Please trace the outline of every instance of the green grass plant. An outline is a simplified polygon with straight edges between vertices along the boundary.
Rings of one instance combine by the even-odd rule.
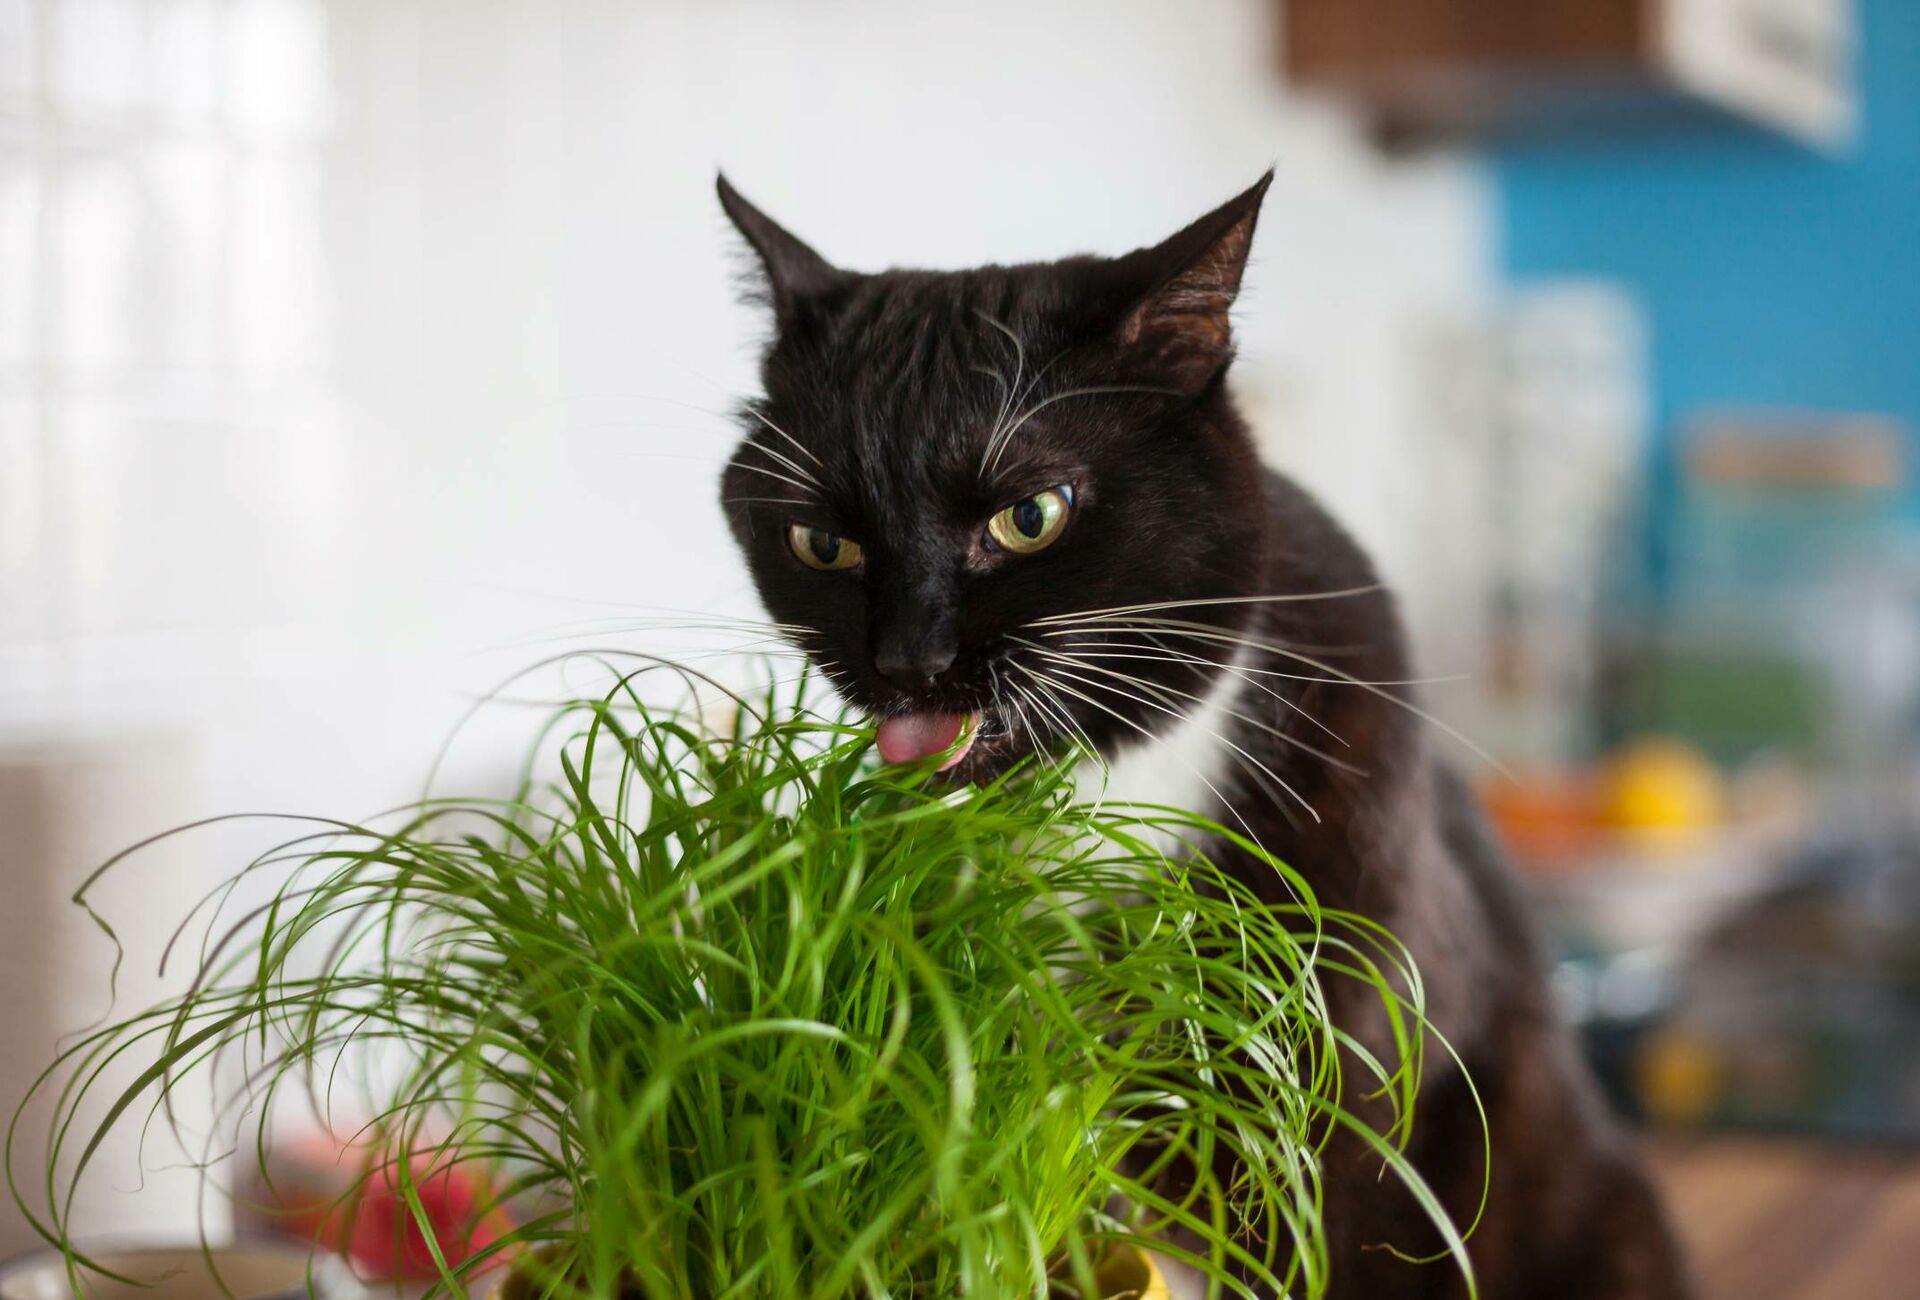
[[[1226,828],[1179,810],[1089,802],[1062,763],[1030,763],[982,788],[876,763],[869,724],[811,711],[793,686],[697,711],[644,697],[645,663],[619,669],[608,691],[554,709],[511,798],[430,799],[368,823],[323,822],[257,859],[195,910],[175,949],[198,948],[190,991],[76,1036],[37,1086],[56,1100],[48,1170],[27,1178],[8,1156],[9,1184],[38,1231],[89,1267],[69,1233],[72,1190],[114,1126],[154,1124],[168,1098],[221,1079],[231,1163],[265,1159],[278,1113],[294,1106],[386,1157],[415,1216],[429,1168],[472,1166],[516,1209],[517,1227],[468,1260],[443,1260],[439,1291],[485,1290],[477,1272],[511,1251],[536,1293],[666,1299],[1091,1296],[1106,1252],[1143,1244],[1188,1263],[1221,1295],[1319,1294],[1328,1276],[1315,1154],[1337,1129],[1358,1133],[1427,1206],[1447,1241],[1459,1240],[1401,1156],[1425,1042],[1418,978],[1391,937],[1363,919],[1320,909],[1302,876]],[[1329,980],[1360,980],[1380,997],[1397,1049],[1384,1059],[1341,1037],[1327,1016]],[[1265,906],[1192,846],[1231,841],[1287,882],[1288,905]],[[1398,1120],[1375,1132],[1352,1115],[1358,1097],[1385,1100]],[[130,1060],[138,1078],[106,1082]]]

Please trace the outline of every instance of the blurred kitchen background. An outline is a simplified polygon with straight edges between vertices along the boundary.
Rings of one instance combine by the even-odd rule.
[[[1560,989],[1620,1105],[1643,1119],[1716,1296],[1920,1295],[1920,506],[1912,468],[1920,410],[1920,5],[1910,0],[978,0],[965,4],[827,0],[0,0],[0,1077],[9,1107],[63,1033],[105,1011],[107,946],[65,900],[87,867],[148,832],[235,809],[351,813],[407,800],[451,723],[506,668],[638,618],[755,610],[712,501],[732,397],[751,391],[759,316],[734,300],[737,247],[711,196],[716,168],[831,258],[857,268],[1034,259],[1148,244],[1278,164],[1242,303],[1238,385],[1271,459],[1319,490],[1379,555],[1414,623],[1435,710],[1502,761],[1479,779],[1554,927]],[[125,918],[173,917],[259,843],[226,827],[150,853],[107,904]],[[162,1168],[93,1189],[82,1209],[101,1230],[155,1234],[193,1224],[192,1175]],[[450,783],[499,780],[514,753],[484,730],[454,753]],[[159,988],[138,943],[122,998]],[[0,1253],[29,1244],[11,1210],[0,1214]]]

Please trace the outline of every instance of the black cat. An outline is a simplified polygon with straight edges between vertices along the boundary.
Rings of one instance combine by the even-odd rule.
[[[1466,788],[1429,754],[1395,606],[1354,541],[1302,490],[1261,464],[1224,381],[1233,353],[1229,319],[1269,177],[1160,244],[1122,256],[951,272],[838,270],[719,181],[723,207],[757,253],[776,327],[763,362],[764,401],[745,409],[746,437],[723,476],[723,506],[769,613],[794,633],[847,699],[878,717],[881,753],[898,762],[958,748],[956,779],[984,778],[1036,749],[1055,753],[1075,738],[1111,760],[1115,782],[1245,828],[1308,877],[1324,903],[1378,919],[1410,947],[1425,980],[1431,1019],[1458,1051],[1487,1114],[1485,1126],[1459,1069],[1431,1052],[1409,1154],[1459,1223],[1472,1219],[1493,1145],[1489,1199],[1468,1251],[1488,1300],[1685,1297],[1683,1267],[1656,1195],[1550,1007],[1538,951],[1514,883]],[[1406,1262],[1439,1246],[1429,1221],[1356,1146],[1333,1143],[1323,1160],[1333,1297],[1377,1299],[1460,1295],[1464,1286],[1453,1264]],[[1334,986],[1335,1016],[1363,1043],[1382,1035],[1377,1003]],[[1249,857],[1238,864],[1248,886],[1273,891],[1278,883]]]

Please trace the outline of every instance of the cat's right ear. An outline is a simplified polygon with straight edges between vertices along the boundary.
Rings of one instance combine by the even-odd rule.
[[[1270,170],[1251,187],[1156,246],[1123,257],[1112,264],[1123,280],[1145,287],[1123,318],[1116,337],[1140,371],[1182,393],[1195,394],[1205,389],[1230,361],[1233,351],[1230,312],[1239,291],[1262,201],[1275,175]]]
[[[765,296],[782,322],[790,317],[798,303],[832,286],[843,275],[815,251],[746,200],[721,173],[715,186],[722,206],[730,220],[753,249],[764,274]]]

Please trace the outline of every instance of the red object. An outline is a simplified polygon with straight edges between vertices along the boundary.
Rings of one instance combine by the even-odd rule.
[[[377,1166],[373,1147],[342,1145],[323,1135],[310,1134],[275,1144],[268,1165],[236,1202],[241,1230],[267,1231],[346,1256],[365,1281],[431,1280],[439,1276],[426,1237],[408,1205],[397,1163],[391,1158]],[[448,1266],[453,1268],[490,1246],[512,1227],[512,1216],[494,1203],[496,1192],[485,1166],[476,1160],[457,1164],[458,1152],[418,1151],[407,1164],[421,1209]]]
[[[397,1162],[389,1161],[369,1174],[358,1198],[351,1203],[352,1225],[345,1250],[360,1276],[373,1279],[422,1280],[440,1276],[422,1228],[404,1194]],[[442,1164],[434,1170],[430,1156],[416,1156],[411,1164],[412,1189],[449,1269],[495,1243],[512,1225],[503,1207],[494,1204],[493,1190],[465,1166]]]

